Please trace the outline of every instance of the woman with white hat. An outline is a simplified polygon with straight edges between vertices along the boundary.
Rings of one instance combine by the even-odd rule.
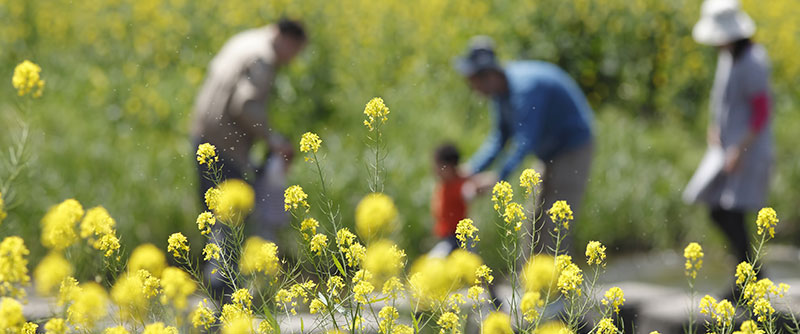
[[[738,261],[748,261],[749,236],[745,223],[745,213],[760,209],[764,205],[768,192],[769,176],[773,162],[772,130],[770,112],[771,91],[769,81],[770,73],[768,56],[764,48],[750,40],[756,29],[751,18],[741,10],[737,0],[706,0],[701,7],[701,18],[693,28],[693,37],[698,43],[716,47],[719,52],[715,78],[710,99],[711,115],[708,130],[708,152],[687,189],[686,198],[693,202],[701,202],[709,206],[713,220],[727,236]]]

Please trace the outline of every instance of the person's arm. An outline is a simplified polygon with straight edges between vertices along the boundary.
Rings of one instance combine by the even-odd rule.
[[[506,180],[509,176],[532,150],[536,145],[536,140],[543,130],[547,95],[547,89],[541,88],[532,91],[525,95],[519,109],[514,111],[520,115],[514,120],[520,124],[514,125],[518,127],[515,135],[513,141],[514,148],[506,160],[500,172],[499,177],[502,180]]]
[[[506,160],[500,172],[499,176],[500,180],[507,180],[508,176],[512,173],[528,154],[533,146],[533,138],[521,133],[520,133],[513,139],[514,148],[511,155]]]
[[[494,119],[493,124],[494,128],[487,137],[477,152],[475,153],[467,164],[469,167],[468,173],[473,174],[486,170],[502,150],[508,140],[510,135],[509,131],[504,124],[506,123],[502,118],[499,110],[494,110],[492,114]]]

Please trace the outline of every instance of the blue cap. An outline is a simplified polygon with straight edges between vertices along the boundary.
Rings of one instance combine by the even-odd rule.
[[[500,67],[497,61],[494,49],[494,42],[490,37],[481,35],[470,39],[469,45],[464,55],[455,59],[454,64],[455,69],[461,74],[466,77],[471,76],[483,70],[490,69],[495,69],[499,71]]]

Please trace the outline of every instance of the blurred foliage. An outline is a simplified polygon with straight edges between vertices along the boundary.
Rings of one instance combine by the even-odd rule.
[[[267,24],[285,16],[304,19],[312,42],[297,61],[278,75],[269,113],[277,128],[294,139],[307,130],[317,131],[324,140],[325,162],[338,202],[352,205],[340,208],[346,223],[352,223],[354,205],[366,192],[366,162],[354,147],[364,147],[365,133],[360,121],[364,104],[373,96],[383,96],[392,112],[386,135],[389,142],[387,192],[396,199],[403,224],[396,237],[412,255],[431,246],[429,200],[434,181],[430,165],[432,148],[445,139],[456,140],[466,157],[474,151],[489,128],[485,101],[473,97],[450,65],[473,34],[494,36],[502,59],[540,59],[557,63],[577,79],[597,111],[597,155],[582,219],[577,228],[577,245],[591,238],[622,248],[670,247],[705,232],[706,218],[699,209],[683,205],[679,195],[704,150],[705,106],[716,60],[714,50],[695,44],[689,34],[699,14],[700,0],[544,0],[522,3],[514,1],[373,1],[353,0],[331,1],[46,0],[30,1],[0,0],[0,78],[10,78],[15,64],[27,58],[41,64],[47,85],[44,98],[34,102],[28,114],[14,113],[14,90],[0,89],[0,122],[7,125],[0,137],[0,146],[9,147],[21,130],[20,119],[30,126],[32,159],[25,177],[16,181],[16,204],[7,221],[18,221],[1,234],[24,230],[29,241],[37,239],[36,226],[48,206],[73,196],[90,206],[103,204],[118,221],[123,243],[149,241],[162,245],[171,231],[190,232],[199,209],[193,152],[188,135],[193,100],[211,58],[229,37],[244,29]],[[785,219],[796,219],[800,210],[794,205],[800,198],[791,186],[800,180],[800,164],[787,146],[800,118],[791,112],[796,106],[800,25],[797,0],[743,1],[760,28],[755,40],[765,44],[773,60],[777,98],[778,168],[772,203]],[[293,168],[292,179],[314,193],[312,170],[298,161]],[[470,214],[479,222],[493,217],[481,198]],[[484,234],[491,234],[491,222],[483,222]]]

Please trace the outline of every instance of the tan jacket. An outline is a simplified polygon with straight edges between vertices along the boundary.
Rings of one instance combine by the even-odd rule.
[[[234,168],[243,171],[250,168],[249,153],[254,140],[261,139],[272,142],[280,138],[277,133],[273,134],[269,126],[265,109],[275,75],[275,55],[272,43],[278,32],[276,26],[266,26],[260,28],[244,31],[231,38],[209,64],[207,77],[195,102],[192,135],[201,142],[208,142],[216,146],[219,153],[226,160],[226,164],[232,163]]]

